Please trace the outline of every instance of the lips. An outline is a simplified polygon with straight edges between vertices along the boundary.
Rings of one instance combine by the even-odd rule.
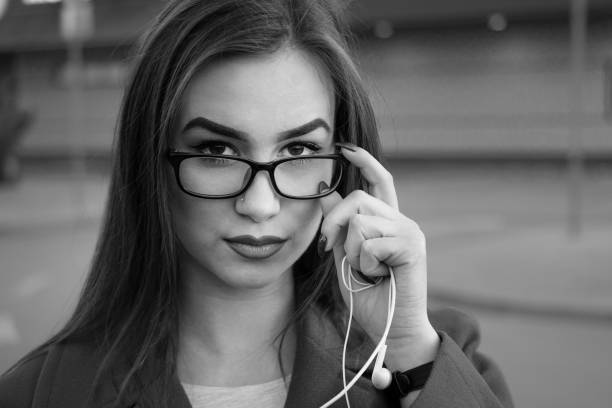
[[[264,259],[270,257],[279,251],[287,240],[274,236],[264,236],[257,238],[250,235],[243,235],[224,239],[235,252],[244,257],[250,259]]]
[[[273,236],[263,236],[259,238],[249,235],[243,235],[234,237],[230,238],[227,238],[226,241],[239,243],[242,244],[256,246],[260,246],[285,242],[286,240],[279,237]]]

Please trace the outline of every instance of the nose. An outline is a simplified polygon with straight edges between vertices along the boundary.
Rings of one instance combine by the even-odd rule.
[[[269,176],[266,171],[260,171],[255,176],[251,184],[241,197],[237,198],[235,206],[238,213],[247,216],[256,222],[262,222],[278,214],[280,207],[280,202],[279,197],[273,187]]]

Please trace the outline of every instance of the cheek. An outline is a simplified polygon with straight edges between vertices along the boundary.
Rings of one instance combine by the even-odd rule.
[[[190,247],[194,244],[200,246],[214,240],[218,226],[219,220],[223,220],[229,209],[222,200],[214,201],[204,200],[179,192],[170,202],[171,215],[176,233],[177,237],[186,247]]]
[[[201,253],[202,249],[208,248],[214,250],[220,235],[223,235],[223,230],[232,226],[222,222],[230,218],[235,211],[233,200],[204,200],[186,195],[178,189],[171,189],[170,208],[176,236],[183,246],[189,252]],[[281,211],[276,220],[269,220],[275,227],[271,233],[282,235],[291,234],[294,242],[294,250],[305,251],[317,234],[322,217],[322,212],[318,200],[288,200],[282,202]]]
[[[292,221],[294,219],[294,227],[296,231],[296,235],[299,235],[299,241],[307,245],[311,242],[318,230],[322,217],[322,213],[319,202],[316,199],[311,201],[295,202],[297,208],[293,209],[290,216]]]

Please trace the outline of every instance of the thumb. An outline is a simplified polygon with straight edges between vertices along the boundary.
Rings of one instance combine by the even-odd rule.
[[[338,192],[335,191],[328,195],[320,198],[319,201],[322,209],[323,217],[326,217],[329,213],[338,203],[342,201],[342,198]]]
[[[330,194],[326,196],[320,198],[319,201],[323,215],[323,222],[325,225],[325,219],[332,210],[334,208],[342,201],[342,198],[338,192],[335,191]],[[322,255],[327,245],[327,235],[323,231],[324,229],[322,225],[321,231],[321,235],[319,240],[318,249],[320,255]],[[321,182],[319,186],[319,192],[323,192],[330,188],[325,182]]]
[[[320,198],[319,201],[323,215],[323,222],[325,222],[325,218],[342,200],[342,196],[336,191],[335,191],[329,195]],[[336,245],[333,247],[334,251],[334,256],[336,263],[336,270],[340,271],[339,267],[345,254],[344,251],[343,245]],[[328,237],[321,231],[321,237],[319,241],[319,254],[323,253],[328,245],[327,241]],[[319,191],[322,192],[329,187],[323,181],[319,186]],[[340,243],[344,243],[344,239],[340,239]]]
[[[345,256],[344,246],[343,244],[346,237],[341,237],[336,245],[333,246],[333,251],[335,266],[341,294],[344,300],[348,304],[349,293],[342,283],[342,261]],[[325,217],[343,200],[341,196],[338,192],[334,191],[334,192],[319,199],[324,219],[323,221],[325,224]],[[318,245],[319,256],[322,256],[328,246],[327,237],[323,232],[323,226]],[[319,187],[319,191],[322,192],[329,187],[324,183],[322,182]],[[330,229],[325,228],[328,234]],[[342,232],[340,235],[344,235]]]

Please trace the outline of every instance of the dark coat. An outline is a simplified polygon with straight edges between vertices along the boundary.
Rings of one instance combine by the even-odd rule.
[[[492,408],[513,406],[509,392],[501,373],[491,360],[476,351],[479,341],[478,327],[474,319],[454,310],[447,309],[430,313],[430,320],[440,335],[442,340],[430,377],[412,408]],[[101,357],[92,346],[71,343],[52,346],[47,352],[27,362],[11,373],[0,378],[0,408],[84,408]],[[331,322],[310,311],[298,330],[297,353],[285,407],[298,408],[316,408],[329,400],[343,388],[341,365],[343,339]],[[399,407],[399,402],[389,400],[384,393],[376,390],[364,375],[348,393],[352,408]],[[151,401],[159,400],[160,386],[154,371],[145,369],[138,374],[139,392],[129,392],[120,407],[151,407]],[[102,379],[102,385],[93,405],[97,408],[111,407],[116,397],[123,372],[118,369]],[[347,350],[347,381],[359,370],[375,345],[365,338]],[[171,408],[190,408],[190,404],[176,375],[170,386]],[[345,407],[343,398],[335,403],[333,407]]]

